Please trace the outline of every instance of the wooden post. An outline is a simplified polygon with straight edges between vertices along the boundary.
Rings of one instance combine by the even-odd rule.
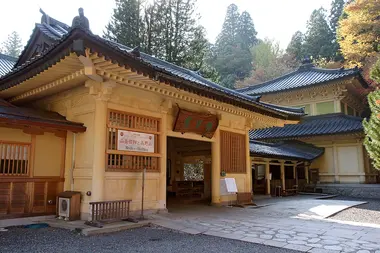
[[[281,176],[282,190],[286,190],[285,181],[285,168],[284,161],[280,161],[280,168]]]
[[[305,174],[306,183],[309,184],[309,167],[308,163],[305,162],[304,164]]]
[[[159,208],[161,209],[165,209],[167,208],[166,203],[167,181],[167,133],[167,112],[166,110],[162,110],[162,114],[160,124],[159,150],[158,151],[161,155],[162,157],[158,160],[160,160],[160,166],[159,197]]]
[[[270,186],[271,186],[270,181],[271,181],[270,178],[270,167],[269,160],[266,160],[265,169],[266,186],[266,194],[269,195],[271,194],[270,189],[271,191]]]
[[[297,166],[297,162],[295,162],[294,165],[294,176],[297,187],[298,185],[298,175]]]
[[[212,161],[212,170],[211,174],[212,180],[211,178],[212,183],[211,188],[212,186],[212,204],[216,205],[220,205],[220,180],[221,166],[221,162],[220,151],[221,153],[220,144],[220,131],[221,130],[217,129],[214,135],[214,143],[213,141],[211,145]]]

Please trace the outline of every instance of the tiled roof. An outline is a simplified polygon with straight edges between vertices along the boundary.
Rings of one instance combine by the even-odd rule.
[[[282,159],[310,161],[316,159],[324,153],[324,148],[317,147],[311,144],[308,144],[300,141],[292,140],[290,141],[284,141],[269,143],[270,142],[254,141],[250,141],[250,150],[251,156],[256,156],[261,157]]]
[[[273,113],[282,117],[285,118],[299,119],[300,116],[305,115],[303,109],[297,109],[263,103],[259,102],[259,96],[249,96],[233,90],[223,87],[204,78],[195,72],[175,65],[165,61],[143,53],[141,53],[139,58],[131,53],[131,48],[105,39],[95,35],[88,31],[81,30],[85,35],[98,42],[111,48],[122,56],[126,56],[142,63],[155,71],[177,78],[179,82],[185,84],[190,82],[192,87],[203,90],[206,95],[206,92],[215,94],[220,97],[226,98],[242,103],[252,105],[261,110]],[[74,30],[67,29],[68,26],[63,27],[62,23],[54,26],[45,24],[37,24],[35,29],[39,29],[50,38],[56,41],[55,47],[56,46],[63,42],[70,34]],[[33,59],[33,58],[12,70],[13,71],[3,78],[4,79],[14,73],[22,71],[22,69],[48,54],[49,49],[42,54]],[[0,90],[10,87],[0,85]]]
[[[334,114],[329,114],[314,116],[304,117],[299,124],[289,124],[282,127],[276,127],[254,130],[250,130],[250,140],[269,140],[290,139],[294,139],[304,137],[331,135],[347,134],[352,133],[358,133],[363,132],[363,128],[362,123],[363,119],[359,117],[349,116],[342,113],[332,113]]]
[[[0,77],[8,73],[12,69],[15,64],[17,60],[17,58],[3,54],[0,53]]]
[[[318,68],[311,64],[304,64],[297,70],[270,81],[255,85],[253,85],[237,90],[240,92],[247,95],[260,95],[270,93],[303,88],[314,85],[323,84],[332,81],[354,76],[358,77],[364,87],[368,86],[362,77],[359,68],[345,69],[326,69]]]
[[[23,125],[34,126],[34,125],[39,126],[47,127],[64,130],[68,130],[76,132],[84,132],[86,129],[82,123],[73,122],[69,121],[63,116],[55,112],[44,111],[28,108],[21,107],[17,107],[5,101],[0,99],[0,122],[5,122],[9,124]]]

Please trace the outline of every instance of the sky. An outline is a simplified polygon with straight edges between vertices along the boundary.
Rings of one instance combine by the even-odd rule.
[[[306,23],[314,9],[321,7],[330,10],[331,0],[197,0],[197,11],[201,17],[199,21],[207,30],[207,36],[210,42],[214,42],[222,27],[228,4],[235,3],[239,8],[239,12],[248,11],[251,15],[259,38],[264,39],[264,38],[273,39],[279,42],[282,49],[286,48],[293,34],[298,30],[306,32]],[[94,34],[102,35],[105,27],[111,17],[115,4],[115,0],[102,0],[100,1],[88,0],[10,0],[2,1],[2,13],[0,16],[1,29],[0,30],[0,42],[4,41],[12,31],[16,31],[21,35],[24,46],[29,39],[35,25],[41,21],[41,15],[38,9],[42,8],[47,14],[56,19],[71,26],[72,19],[78,14],[78,8],[83,6],[85,15],[89,20],[90,24],[90,28]]]

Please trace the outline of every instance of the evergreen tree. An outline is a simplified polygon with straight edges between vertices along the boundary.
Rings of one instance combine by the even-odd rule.
[[[255,29],[253,21],[249,13],[245,11],[243,11],[238,20],[237,35],[243,46],[247,48],[251,48],[253,46],[257,43],[257,39],[256,37],[257,33]]]
[[[349,66],[353,66],[357,65],[360,66],[364,65],[366,59],[376,55],[380,50],[380,20],[379,16],[380,10],[380,1],[376,0],[356,0],[347,4],[344,9],[344,17],[339,21],[338,36],[338,41],[340,45],[341,51]]]
[[[7,55],[12,56],[17,58],[20,54],[22,49],[22,41],[18,33],[14,31],[10,34],[9,33],[7,40],[3,42],[3,53]]]
[[[250,53],[250,47],[256,43],[256,33],[253,22],[249,14],[246,12],[240,16],[238,8],[235,4],[231,4],[227,9],[225,20],[223,24],[222,30],[218,36],[216,43],[216,54],[214,62],[214,66],[220,76],[222,85],[230,88],[234,88],[236,81],[241,80],[249,76],[252,70],[252,56]]]
[[[143,26],[142,18],[140,14],[141,6],[141,0],[116,0],[116,7],[113,11],[113,16],[112,14],[111,20],[106,27],[106,30],[104,34],[104,37],[111,40],[116,41],[122,44],[132,47],[140,46],[142,34]]]
[[[305,52],[308,56],[312,56],[313,59],[325,58],[329,60],[333,57],[334,53],[333,52],[333,35],[329,26],[326,20],[326,16],[325,12],[326,12],[323,8],[317,9],[319,10],[314,10],[307,24],[307,32],[305,38],[304,49],[305,47]]]
[[[332,34],[333,42],[332,46],[333,58],[336,61],[341,61],[343,60],[343,56],[340,52],[340,48],[339,44],[337,40],[337,30],[339,23],[339,21],[343,14],[343,10],[345,5],[345,0],[333,0],[331,7],[330,14],[329,19],[330,17],[330,26]]]
[[[378,89],[368,94],[368,101],[371,111],[371,115],[369,120],[364,119],[363,124],[365,135],[364,144],[369,155],[372,160],[373,164],[376,169],[380,170],[380,90]],[[376,81],[380,83],[380,59],[377,63],[373,68],[371,74],[371,78]]]
[[[302,32],[301,31],[297,31],[292,37],[290,42],[286,50],[286,53],[293,57],[298,61],[302,61],[304,58],[305,57],[304,52],[304,45],[303,47],[304,40],[304,36]]]

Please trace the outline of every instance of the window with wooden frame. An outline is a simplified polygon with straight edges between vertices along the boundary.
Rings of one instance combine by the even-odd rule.
[[[31,144],[29,143],[7,142],[5,141],[0,141],[0,176],[29,176],[29,168],[30,152]]]
[[[107,149],[106,153],[107,171],[118,171],[135,172],[142,171],[145,167],[147,171],[154,172],[159,172],[160,170],[159,164],[160,154],[159,150],[160,126],[160,118],[155,118],[123,112],[110,110],[108,113],[107,132]],[[132,136],[129,139],[125,136]]]
[[[246,159],[246,135],[240,134],[224,131],[220,131],[221,143],[221,170],[227,173],[246,173],[247,168],[246,167],[247,164]]]

